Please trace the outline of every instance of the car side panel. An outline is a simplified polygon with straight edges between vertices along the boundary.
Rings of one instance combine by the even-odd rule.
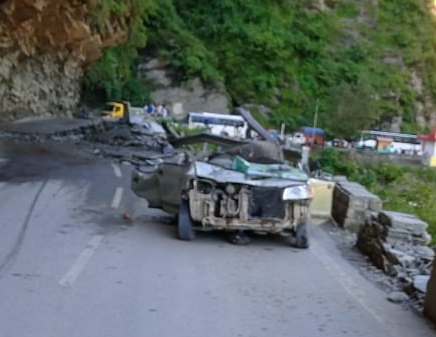
[[[186,171],[185,166],[180,165],[172,163],[165,163],[167,164],[162,164],[158,170],[158,174],[160,190],[160,194],[162,202],[162,206],[163,210],[173,213],[177,211],[180,205],[180,201],[183,178]]]

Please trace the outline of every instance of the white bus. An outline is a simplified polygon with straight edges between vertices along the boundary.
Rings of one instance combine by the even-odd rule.
[[[188,129],[203,128],[207,128],[211,134],[231,137],[238,138],[245,138],[248,128],[248,124],[242,116],[238,115],[232,115],[219,113],[199,112],[190,112],[188,120]]]
[[[375,150],[377,146],[378,139],[382,138],[391,139],[392,143],[390,144],[388,152],[392,153],[405,154],[420,154],[422,149],[420,148],[422,147],[417,135],[396,133],[380,131],[368,130],[363,130],[361,133],[361,137],[358,144],[358,148],[366,148]]]

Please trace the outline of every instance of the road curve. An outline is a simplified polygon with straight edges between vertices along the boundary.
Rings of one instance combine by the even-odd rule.
[[[66,164],[56,158],[40,161],[27,159],[27,176],[13,172],[23,173],[18,155],[8,167],[8,180],[0,184],[0,276],[0,337],[95,336],[173,336],[184,337],[211,336],[260,337],[297,336],[301,337],[338,336],[435,337],[436,333],[424,320],[410,311],[387,301],[384,293],[360,275],[356,269],[344,259],[325,231],[319,227],[311,227],[312,245],[308,250],[292,249],[279,239],[267,237],[258,237],[248,246],[234,246],[227,243],[218,235],[212,233],[200,234],[194,242],[183,242],[175,239],[175,229],[162,212],[147,209],[144,202],[134,197],[129,188],[130,167],[103,161]]]

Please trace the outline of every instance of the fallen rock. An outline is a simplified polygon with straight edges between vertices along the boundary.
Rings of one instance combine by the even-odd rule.
[[[390,302],[397,303],[401,303],[405,302],[409,300],[409,296],[405,293],[401,291],[394,291],[390,293],[387,298]]]
[[[426,231],[427,224],[415,216],[401,213],[382,211],[377,214],[372,212],[371,218],[367,218],[365,223],[359,231],[356,246],[362,253],[368,257],[372,264],[381,270],[387,275],[394,278],[392,280],[396,288],[401,289],[404,293],[408,295],[413,304],[417,308],[422,308],[424,298],[430,278],[431,266],[435,258],[435,254],[434,250],[422,244],[427,242],[428,234]],[[401,296],[393,293],[391,301],[402,301],[402,299],[397,299],[394,295]],[[434,300],[436,303],[436,294],[433,294]]]
[[[358,232],[360,228],[365,222],[372,212],[379,212],[382,208],[382,203],[379,197],[371,193],[363,186],[357,183],[348,181],[342,177],[336,177],[335,180],[337,182],[333,194],[333,199],[332,216],[336,223],[342,227],[353,232]]]
[[[423,293],[426,293],[427,289],[428,281],[429,283],[430,276],[426,275],[418,275],[413,278],[413,284],[414,288]]]

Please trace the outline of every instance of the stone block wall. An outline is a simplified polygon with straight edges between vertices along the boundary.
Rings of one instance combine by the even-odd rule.
[[[436,323],[436,268],[432,267],[435,263],[435,251],[427,246],[431,241],[431,237],[427,231],[428,224],[412,214],[408,214],[382,210],[382,200],[359,184],[348,181],[346,177],[335,177],[336,186],[333,195],[333,203],[331,213],[333,219],[341,228],[358,233],[356,246],[372,263],[386,274],[392,277],[392,281],[398,290],[393,292],[390,296],[390,300],[395,301],[410,299],[419,304],[420,311],[425,300],[426,305],[425,312]],[[430,281],[430,273],[434,274]]]

